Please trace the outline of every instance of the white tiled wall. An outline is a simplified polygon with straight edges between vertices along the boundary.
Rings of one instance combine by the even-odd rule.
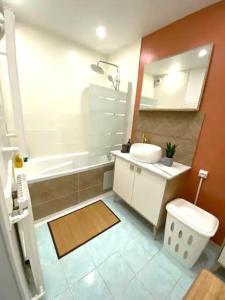
[[[87,116],[85,104],[87,100],[87,89],[90,83],[104,84],[106,78],[91,71],[90,64],[106,58],[101,55],[93,51],[88,50],[70,41],[43,30],[26,26],[22,24],[17,24],[16,36],[17,46],[17,58],[22,101],[27,142],[29,154],[32,157],[59,154],[70,152],[83,151],[86,147],[84,135]]]
[[[127,91],[128,81],[131,81],[133,85],[132,106],[134,102],[140,46],[140,42],[125,49],[111,57],[107,57],[78,45],[73,42],[46,31],[17,22],[16,29],[17,60],[24,118],[27,146],[28,144],[28,152],[30,157],[35,157],[73,152],[86,151],[88,144],[87,140],[88,106],[88,88],[90,83],[110,87],[110,83],[107,79],[107,76],[99,75],[90,70],[90,64],[95,63],[100,59],[107,60],[118,63],[121,71],[121,90]],[[12,122],[10,111],[10,105],[7,105],[8,115],[7,123],[11,124]],[[113,70],[105,68],[105,70],[113,74]],[[130,116],[129,123],[131,129],[132,118]],[[6,102],[10,103],[9,98]]]

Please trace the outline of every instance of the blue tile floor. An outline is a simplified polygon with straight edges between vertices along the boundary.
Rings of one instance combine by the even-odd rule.
[[[163,247],[163,233],[159,234],[156,241],[153,238],[151,225],[130,208],[119,198],[115,203],[113,196],[102,199],[114,212],[120,218],[121,222],[59,260],[56,255],[54,247],[47,224],[36,227],[37,241],[44,278],[46,293],[44,300],[106,300],[110,299],[117,300],[151,300],[172,299],[177,300],[182,299],[184,295],[199,271],[204,267],[209,269],[212,265],[217,254],[217,248],[209,244],[197,263],[192,270],[188,270],[183,267],[167,254]],[[221,278],[225,274],[220,274]]]

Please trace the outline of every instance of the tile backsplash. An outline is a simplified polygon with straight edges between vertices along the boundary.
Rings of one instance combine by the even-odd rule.
[[[178,111],[174,112],[170,111],[143,111],[136,114],[138,115],[135,121],[133,131],[133,142],[140,142],[143,132],[148,139],[148,143],[151,143],[160,146],[165,149],[166,142],[176,143],[177,149],[175,156],[175,160],[181,163],[188,165],[192,165],[192,163],[197,145],[204,117],[204,114],[201,112],[186,112]]]

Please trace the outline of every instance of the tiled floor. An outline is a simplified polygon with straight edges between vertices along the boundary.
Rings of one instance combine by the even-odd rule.
[[[192,270],[188,270],[184,268],[171,258],[167,254],[163,248],[163,233],[159,234],[157,241],[153,240],[151,225],[144,220],[121,200],[113,201],[113,197],[108,197],[102,200],[112,209],[121,220],[121,222],[71,253],[58,260],[48,228],[46,224],[37,227],[36,231],[39,251],[44,277],[46,292],[45,299],[56,300],[105,300],[110,299],[119,300],[151,300],[172,299],[177,300],[181,299],[201,268],[211,266],[217,253],[216,249],[210,243],[198,262]]]

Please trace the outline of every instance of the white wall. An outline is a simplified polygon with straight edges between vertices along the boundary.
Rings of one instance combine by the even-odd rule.
[[[98,84],[104,84],[105,80],[104,76],[99,75],[90,70],[90,64],[95,63],[100,59],[106,58],[97,53],[86,49],[70,41],[42,30],[21,24],[17,24],[16,31],[17,59],[22,102],[26,134],[29,155],[33,157],[66,153],[86,150],[85,124],[87,116],[85,110],[86,92],[90,82]]]
[[[103,66],[107,75],[99,75],[90,70],[90,64],[95,63],[99,60],[106,60],[118,64],[120,69],[121,79],[120,90],[127,92],[128,80],[132,85],[130,110],[128,124],[129,137],[131,132],[133,109],[135,98],[140,49],[140,40],[132,45],[123,49],[110,57],[103,56],[103,55],[87,49],[73,42],[44,30],[21,23],[16,23],[16,38],[17,60],[20,86],[28,151],[30,157],[46,156],[60,154],[83,151],[87,151],[89,144],[87,133],[88,116],[87,111],[88,88],[91,83],[98,84],[103,86],[110,87],[111,85],[107,78],[108,73],[114,75],[115,70]],[[8,106],[10,99],[7,99],[8,122],[10,125],[11,110]]]
[[[152,75],[145,73],[143,77],[142,90],[141,95],[143,96],[141,97],[152,98],[154,97],[154,79]]]
[[[176,72],[162,76],[161,79],[162,77],[161,83],[154,88],[154,98],[157,99],[157,106],[161,108],[173,108],[180,107],[183,103],[184,101],[187,84],[188,78],[188,72],[184,71],[180,71],[182,72]]]
[[[189,73],[187,87],[184,102],[184,106],[196,108],[198,107],[199,102],[203,88],[204,84],[204,81],[206,76],[207,68],[199,68],[195,69],[191,69]]]
[[[137,81],[139,65],[140,50],[141,44],[141,40],[139,40],[128,46],[122,49],[109,57],[109,61],[118,65],[120,69],[120,73],[121,81],[120,88],[122,91],[126,91],[128,82],[131,83],[131,108],[129,113],[128,124],[128,139],[131,135],[133,117],[133,113],[135,101]]]
[[[197,108],[198,104],[201,94],[202,88],[204,81],[206,72],[206,68],[198,68],[177,72],[175,72],[160,76],[155,76],[155,80],[158,77],[162,80],[160,83],[154,86],[153,77],[145,73],[144,76],[142,90],[142,102],[147,104],[147,100],[151,101],[151,98],[154,98],[154,102],[156,107],[161,108],[182,108],[186,107],[191,108]]]

